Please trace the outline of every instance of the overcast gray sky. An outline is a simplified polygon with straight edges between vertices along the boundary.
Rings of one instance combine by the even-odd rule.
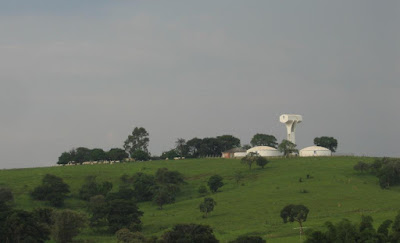
[[[0,0],[0,168],[12,168],[54,165],[61,153],[74,147],[103,148],[122,147],[123,142],[135,126],[144,126],[150,134],[150,152],[155,155],[172,148],[177,138],[204,137],[231,134],[241,139],[242,144],[247,144],[255,133],[274,134],[280,142],[285,136],[285,126],[278,121],[281,113],[294,113],[303,115],[303,122],[297,128],[296,141],[299,148],[312,145],[315,136],[333,136],[339,140],[338,152],[375,156],[400,156],[400,97],[400,1],[232,1],[114,1]]]

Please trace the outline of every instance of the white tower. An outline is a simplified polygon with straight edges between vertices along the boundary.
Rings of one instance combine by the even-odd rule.
[[[302,117],[301,115],[289,114],[284,114],[280,116],[280,122],[286,124],[287,132],[287,140],[295,144],[295,130],[297,123],[303,122],[302,121]]]

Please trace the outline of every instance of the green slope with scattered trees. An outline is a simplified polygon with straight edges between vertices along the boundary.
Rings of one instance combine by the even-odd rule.
[[[93,212],[89,210],[88,188],[96,187],[97,193],[117,197],[122,188],[136,190],[132,183],[123,188],[124,183],[140,180],[145,181],[154,179],[152,199],[136,203],[139,211],[143,212],[141,230],[144,237],[159,236],[173,229],[176,224],[191,223],[209,225],[220,242],[229,242],[240,236],[259,236],[268,242],[299,242],[299,225],[295,222],[284,223],[281,217],[281,210],[288,205],[304,205],[309,210],[306,221],[301,221],[305,231],[309,229],[322,231],[326,230],[323,224],[327,221],[337,224],[345,218],[359,224],[362,215],[373,216],[373,224],[376,229],[387,219],[393,220],[399,209],[400,188],[396,185],[386,189],[381,188],[378,177],[372,173],[359,172],[352,167],[361,161],[372,165],[374,158],[348,157],[316,157],[314,158],[284,158],[268,159],[268,163],[263,168],[256,163],[251,167],[239,160],[233,159],[195,159],[172,161],[155,161],[112,164],[85,165],[7,170],[0,170],[0,187],[12,189],[13,201],[8,202],[10,207],[30,212],[39,207],[52,207],[50,202],[36,199],[30,195],[38,186],[43,185],[43,178],[48,174],[61,178],[68,186],[69,194],[65,189],[66,197],[56,210],[68,209],[80,213],[76,218],[86,217],[89,222]],[[75,239],[88,239],[98,242],[117,242],[116,236],[110,231],[85,227]],[[223,179],[214,193],[209,190],[210,178],[217,174]],[[172,178],[178,178],[175,182],[165,179],[166,170],[161,168],[167,168],[169,172],[178,172]],[[109,205],[122,205],[121,200],[110,197]],[[172,200],[169,193],[172,189],[175,193]],[[138,173],[149,176],[137,178]],[[179,175],[183,175],[183,181],[179,180]],[[174,236],[170,231],[168,238]],[[212,198],[212,202],[204,198]]]

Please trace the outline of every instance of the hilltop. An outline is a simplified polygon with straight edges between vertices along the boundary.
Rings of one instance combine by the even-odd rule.
[[[85,212],[86,202],[77,199],[78,191],[86,176],[95,175],[99,181],[111,181],[116,191],[120,182],[119,178],[124,174],[132,175],[137,172],[154,174],[158,168],[164,167],[181,172],[187,181],[174,204],[165,205],[163,210],[159,210],[153,202],[139,203],[139,208],[145,213],[142,218],[144,234],[158,236],[177,223],[196,223],[210,225],[214,230],[216,237],[222,242],[226,242],[244,234],[258,235],[270,242],[298,242],[298,230],[292,229],[299,226],[294,223],[283,224],[279,211],[288,204],[305,204],[310,210],[309,217],[303,226],[318,230],[325,221],[337,222],[343,218],[358,222],[361,214],[372,215],[377,226],[386,219],[391,219],[397,213],[400,188],[396,187],[386,190],[380,189],[377,177],[353,171],[353,166],[359,161],[371,162],[374,158],[346,157],[312,157],[310,158],[274,158],[263,170],[254,165],[251,171],[237,159],[197,159],[173,161],[157,161],[96,165],[91,165],[5,170],[0,171],[0,185],[5,185],[11,188],[15,197],[15,207],[27,210],[46,205],[44,203],[32,200],[29,196],[29,192],[40,183],[43,176],[48,173],[61,177],[70,187],[72,194],[66,201],[65,207]],[[218,205],[208,218],[203,218],[197,207],[203,199],[198,192],[199,185],[205,185],[209,177],[219,173],[224,179],[225,184],[218,193],[207,195],[214,198]],[[80,239],[94,239],[98,242],[116,242],[114,235],[100,235],[88,228],[80,235]],[[236,171],[242,171],[246,177],[238,184],[233,177]]]

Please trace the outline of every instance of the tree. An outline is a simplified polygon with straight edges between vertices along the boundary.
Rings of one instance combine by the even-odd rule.
[[[63,243],[72,242],[72,239],[79,234],[81,230],[86,226],[86,219],[84,215],[80,213],[76,212],[72,210],[67,209],[60,211],[53,211],[53,228],[52,233],[53,237],[56,242]]]
[[[256,164],[262,168],[264,168],[265,165],[269,163],[269,162],[266,158],[259,156],[256,158]]]
[[[277,142],[277,138],[276,140],[275,136],[271,135],[256,133],[251,140],[250,144],[254,147],[255,146],[269,146],[275,148],[277,148],[278,143]]]
[[[240,139],[237,138],[231,135],[221,135],[223,136],[218,136],[215,138],[219,141],[221,150],[222,152],[233,148],[240,147]]]
[[[204,200],[199,206],[200,211],[204,213],[203,217],[206,218],[207,218],[209,212],[212,212],[214,209],[214,205],[215,207],[216,203],[213,198],[205,198]]]
[[[365,171],[367,171],[369,168],[369,164],[366,163],[362,161],[360,161],[355,165],[353,166],[354,170],[359,171],[362,173]]]
[[[246,165],[249,166],[249,170],[251,170],[252,164],[256,162],[258,157],[259,157],[258,154],[254,153],[250,153],[248,154],[244,157],[241,159],[241,163]]]
[[[42,185],[39,186],[35,188],[31,194],[32,198],[36,200],[47,201],[53,206],[58,207],[62,206],[66,197],[66,195],[70,192],[69,190],[69,186],[65,183],[63,182],[62,178],[49,174],[47,174],[43,177],[42,181]]]
[[[171,149],[171,150],[163,152],[161,156],[161,159],[168,159],[166,158],[171,159],[169,160],[176,158],[174,157],[179,157],[179,155],[177,151],[175,150],[177,149]]]
[[[143,212],[139,210],[135,203],[132,201],[120,199],[116,199],[109,202],[108,207],[107,220],[109,224],[109,229],[113,234],[120,229],[125,228],[133,229],[138,230],[141,228],[141,222],[140,218],[143,214]]]
[[[104,196],[102,195],[98,195],[91,197],[88,204],[88,210],[91,214],[91,218],[89,220],[91,228],[92,227],[102,226],[107,225],[106,218],[108,211],[108,205]]]
[[[218,191],[218,189],[224,185],[222,177],[218,175],[214,175],[209,178],[208,183],[207,183],[210,189],[210,191],[214,193]]]
[[[279,143],[278,150],[283,153],[285,157],[287,157],[291,154],[296,153],[298,153],[298,151],[295,144],[289,141],[284,139],[284,141],[283,139],[280,145]]]
[[[161,242],[166,243],[174,243],[178,242],[185,243],[205,243],[203,242],[212,243],[218,243],[219,241],[214,237],[213,231],[211,227],[207,225],[189,224],[179,224],[174,226],[172,230],[165,233],[161,237]]]
[[[185,184],[184,177],[180,172],[176,171],[170,171],[166,168],[159,168],[156,173],[155,178],[156,182],[163,185],[172,184],[178,185]]]
[[[176,194],[174,190],[171,190],[167,187],[169,186],[161,186],[156,189],[154,195],[153,200],[158,206],[161,211],[164,204],[173,203],[175,200],[175,196]]]
[[[303,205],[295,205],[291,204],[286,206],[281,210],[280,215],[283,220],[284,223],[290,222],[294,222],[295,221],[299,223],[300,227],[300,234],[303,234],[303,225],[301,224],[307,220],[308,212],[309,214],[309,209]]]
[[[337,140],[336,139],[332,137],[322,136],[323,137],[318,137],[314,138],[314,144],[317,146],[321,146],[327,148],[333,152],[335,152],[337,148],[338,144]]]
[[[113,161],[121,161],[129,157],[127,153],[122,149],[118,148],[111,148],[107,153],[107,159]]]
[[[50,231],[48,227],[44,224],[42,224],[34,214],[26,211],[20,210],[16,210],[14,211],[10,211],[4,222],[4,226],[3,231],[0,226],[0,242],[23,242],[42,243],[49,239]]]
[[[124,148],[127,153],[132,157],[133,153],[138,150],[145,151],[143,152],[148,152],[148,149],[147,149],[149,141],[149,134],[144,127],[135,127],[131,135],[128,136],[124,143]]]
[[[59,158],[57,164],[68,164],[69,162],[74,160],[74,159],[70,152],[63,152]]]
[[[78,147],[75,151],[74,161],[78,163],[82,163],[86,161],[90,161],[91,159],[91,150],[87,148],[83,147]]]
[[[99,148],[95,148],[95,149],[90,150],[90,161],[102,161],[107,159],[107,155],[105,151],[104,150]]]
[[[123,229],[118,230],[115,234],[117,238],[118,242],[129,243],[141,243],[148,242],[144,235],[142,233],[138,232],[132,232],[128,229],[127,228],[123,228]]]
[[[182,138],[178,138],[176,142],[175,143],[177,152],[178,150],[179,155],[181,158],[185,156],[187,148],[186,145],[186,140]]]
[[[234,240],[229,242],[230,243],[266,243],[266,241],[260,237],[258,236],[239,236],[238,238]]]
[[[148,161],[150,158],[150,156],[148,152],[141,150],[136,150],[131,154],[131,158],[132,158],[136,161]]]
[[[92,197],[97,195],[101,195],[106,196],[111,190],[113,186],[111,182],[106,181],[99,184],[96,180],[96,176],[88,176],[85,178],[85,182],[82,186],[79,191],[79,198],[80,198],[87,201]]]
[[[156,187],[155,176],[146,174],[139,172],[132,176],[130,180],[131,184],[133,187],[134,196],[138,202],[147,201],[153,200],[152,199],[154,194],[154,190]]]
[[[188,140],[186,144],[188,148],[188,153],[190,156],[191,157],[195,158],[199,157],[199,151],[201,147],[202,141],[202,139],[197,138],[195,137],[194,139]]]

